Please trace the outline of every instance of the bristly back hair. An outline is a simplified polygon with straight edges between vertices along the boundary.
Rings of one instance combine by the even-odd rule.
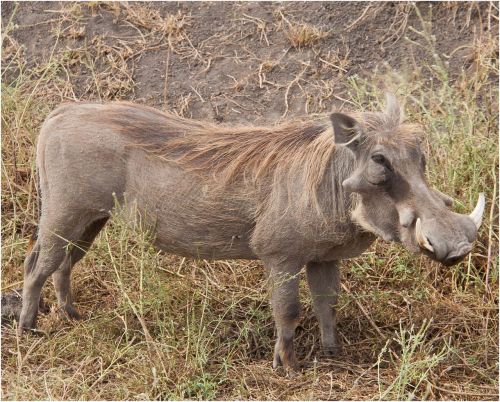
[[[219,185],[223,186],[238,180],[243,180],[249,184],[256,184],[272,181],[289,176],[290,172],[298,169],[307,175],[306,181],[313,190],[320,182],[328,165],[335,147],[332,129],[328,120],[324,118],[314,120],[290,122],[272,127],[240,126],[219,125],[182,118],[176,115],[151,108],[124,102],[119,102],[105,115],[106,121],[112,123],[114,128],[130,139],[131,145],[138,147],[165,160],[178,164],[191,171],[214,178]]]

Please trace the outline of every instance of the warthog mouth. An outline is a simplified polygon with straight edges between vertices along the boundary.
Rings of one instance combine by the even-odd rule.
[[[426,234],[422,227],[422,220],[418,217],[415,224],[415,238],[422,252],[431,258],[436,260],[447,266],[453,265],[459,262],[469,254],[472,249],[472,242],[475,238],[482,222],[485,206],[485,198],[484,193],[480,193],[476,206],[472,212],[468,215],[458,215],[473,224],[474,233],[467,236],[467,240],[463,240],[458,242],[451,247],[446,245],[437,246],[436,242],[439,242],[439,239],[435,240]],[[472,225],[467,225],[472,229]],[[469,228],[469,233],[473,231]],[[464,231],[468,230],[465,227]]]

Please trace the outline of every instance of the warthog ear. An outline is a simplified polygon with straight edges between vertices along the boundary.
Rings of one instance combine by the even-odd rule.
[[[404,121],[404,114],[402,109],[397,99],[393,93],[389,92],[385,92],[385,96],[386,104],[384,111],[384,113],[389,122],[393,125],[396,126],[400,124]]]
[[[357,153],[358,148],[361,138],[361,134],[362,132],[360,127],[356,120],[349,116],[345,114],[341,113],[332,113],[330,117],[333,128],[334,136],[334,140],[336,144],[345,146],[352,150],[353,152]]]

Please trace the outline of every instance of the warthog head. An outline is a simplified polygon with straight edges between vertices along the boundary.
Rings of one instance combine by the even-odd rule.
[[[425,176],[425,158],[420,148],[418,127],[402,123],[403,119],[398,103],[392,95],[388,94],[386,110],[380,113],[364,113],[357,115],[348,115],[337,113],[331,115],[336,144],[342,143],[354,152],[356,159],[355,171],[342,184],[346,191],[357,194],[358,201],[352,213],[352,219],[363,228],[389,241],[401,242],[410,250],[423,252],[430,257],[446,265],[452,265],[460,261],[470,252],[482,219],[485,203],[484,195],[480,194],[476,209],[469,215],[458,214],[449,209],[453,202],[451,198],[428,186]]]

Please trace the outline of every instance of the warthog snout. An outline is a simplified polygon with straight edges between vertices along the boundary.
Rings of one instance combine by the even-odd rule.
[[[472,243],[475,239],[477,235],[477,231],[481,224],[485,206],[485,195],[481,193],[474,211],[469,215],[463,215],[450,212],[442,213],[440,217],[433,217],[429,219],[425,219],[417,218],[415,224],[415,238],[420,248],[428,255],[432,258],[448,266],[454,265],[462,260],[472,249]]]

